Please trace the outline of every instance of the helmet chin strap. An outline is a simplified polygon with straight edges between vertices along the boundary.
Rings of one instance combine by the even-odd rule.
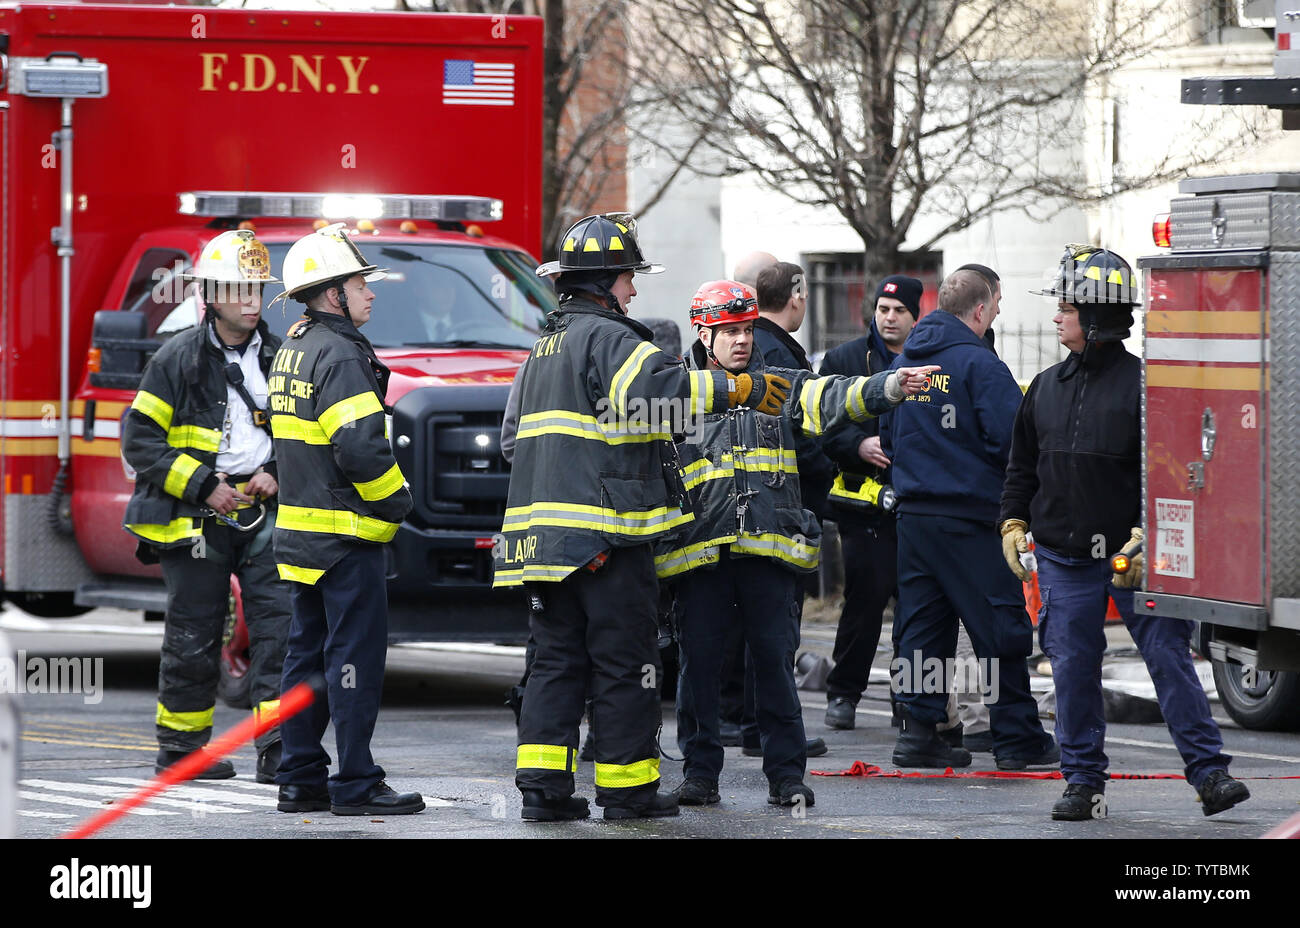
[[[707,357],[722,370],[733,375],[743,373],[745,368],[738,370],[733,370],[722,363],[715,354],[712,345],[715,334],[712,327],[705,327],[709,332],[709,339],[705,344]]]
[[[338,297],[339,304],[343,314],[353,326],[355,328],[355,322],[352,318],[348,308],[346,295],[344,285],[347,280],[343,280],[335,287]]]

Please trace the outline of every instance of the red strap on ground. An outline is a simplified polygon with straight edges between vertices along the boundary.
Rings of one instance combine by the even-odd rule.
[[[297,685],[282,696],[278,709],[253,715],[210,744],[192,753],[167,769],[131,796],[113,803],[112,807],[92,817],[64,836],[69,839],[89,837],[128,812],[170,787],[192,779],[229,753],[279,724],[281,720],[295,715],[310,705],[314,698],[313,690],[305,682]]]
[[[979,771],[957,772],[952,768],[947,768],[941,773],[904,772],[900,770],[886,771],[879,767],[856,760],[849,769],[840,771],[809,771],[811,775],[886,778],[986,778],[1059,780],[1064,778],[1060,770],[1044,771]],[[1168,773],[1156,774],[1110,773],[1109,779],[1121,780],[1186,779],[1185,775]],[[1300,775],[1293,776],[1239,777],[1235,779],[1254,780],[1300,779]]]

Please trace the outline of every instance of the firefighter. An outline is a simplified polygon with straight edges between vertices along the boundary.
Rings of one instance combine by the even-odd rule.
[[[1021,562],[1028,549],[1027,533],[1032,527],[1042,603],[1038,628],[1041,644],[1052,665],[1056,694],[1056,730],[1067,789],[1053,808],[1052,819],[1079,822],[1106,816],[1107,759],[1104,749],[1105,724],[1101,675],[1107,595],[1115,602],[1150,671],[1160,708],[1185,764],[1186,779],[1199,792],[1205,816],[1219,813],[1250,797],[1246,786],[1226,773],[1230,760],[1189,654],[1191,621],[1134,614],[1133,589],[1142,578],[1141,554],[1126,575],[1112,574],[1107,556],[1118,551],[1133,555],[1141,535],[1141,482],[1140,359],[1124,350],[1138,299],[1132,268],[1121,256],[1101,247],[1068,246],[1050,287],[1036,292],[1057,299],[1056,323],[1059,340],[1072,354],[1034,379],[1015,418],[1010,458],[1001,499],[1000,526],[1006,563],[1019,579],[1029,581],[1032,566]]]
[[[169,597],[160,662],[156,731],[160,747],[155,770],[160,772],[210,740],[219,674],[219,655],[229,611],[230,574],[238,575],[250,645],[250,695],[256,713],[277,707],[290,609],[287,587],[277,578],[270,541],[278,491],[276,462],[265,411],[268,373],[280,341],[261,318],[262,285],[272,282],[268,249],[248,229],[221,233],[205,246],[195,267],[183,276],[194,282],[205,312],[200,324],[171,338],[151,359],[123,425],[123,458],[137,472],[135,489],[125,513],[124,528],[138,539],[137,557],[144,563],[161,563]],[[272,728],[257,739],[256,781],[272,783],[282,755],[279,730]],[[234,777],[234,765],[222,759],[199,776],[207,780]]]
[[[397,793],[384,782],[384,772],[371,756],[370,743],[378,715],[387,649],[386,548],[414,504],[387,437],[385,397],[389,373],[359,329],[370,319],[374,297],[368,283],[383,279],[384,272],[366,261],[338,222],[295,241],[284,258],[285,297],[306,304],[305,318],[294,324],[275,359],[270,386],[272,425],[285,483],[274,548],[281,578],[292,582],[293,615],[284,667],[283,689],[323,674],[328,695],[283,724],[284,757],[278,778],[280,812],[330,811],[337,815],[414,814],[425,808],[420,793]],[[320,744],[328,722],[335,726],[339,768],[326,782],[330,758]]]
[[[874,378],[814,377],[809,370],[776,370],[792,384],[786,401],[776,411],[743,407],[705,417],[697,432],[678,443],[684,480],[696,518],[681,535],[662,545],[655,562],[660,579],[674,578],[680,615],[682,663],[679,690],[679,739],[685,759],[684,779],[677,792],[681,804],[701,805],[719,802],[718,783],[724,756],[719,729],[719,678],[729,631],[739,626],[754,667],[756,714],[771,804],[813,806],[814,793],[804,782],[807,741],[792,667],[800,636],[801,595],[798,575],[817,569],[821,523],[802,503],[795,434],[814,439],[827,429],[889,411],[909,392],[919,392],[931,367],[878,374]],[[723,371],[729,376],[762,376],[766,366],[753,338],[759,313],[754,291],[737,281],[721,280],[702,284],[692,300],[690,315],[698,339],[688,355],[688,366],[697,371]]]
[[[787,382],[760,374],[731,377],[720,371],[687,371],[676,359],[653,346],[648,328],[626,316],[629,302],[636,295],[633,275],[663,270],[643,259],[630,215],[611,214],[582,218],[563,236],[559,260],[540,266],[537,276],[555,274],[560,308],[550,316],[521,373],[519,419],[505,518],[494,548],[495,588],[528,585],[539,605],[529,615],[536,650],[519,723],[516,782],[523,799],[522,818],[533,822],[588,818],[588,800],[573,795],[580,721],[589,690],[594,737],[596,801],[607,820],[676,815],[676,797],[659,792],[657,603],[659,596],[651,546],[655,540],[689,522],[669,434],[662,427],[632,428],[627,424],[655,404],[675,403],[679,413],[704,413],[745,402],[779,410]]]

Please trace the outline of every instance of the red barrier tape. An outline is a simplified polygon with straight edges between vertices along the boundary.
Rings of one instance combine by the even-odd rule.
[[[175,785],[193,779],[229,753],[279,724],[281,720],[294,716],[311,704],[315,695],[307,683],[300,683],[282,696],[278,709],[249,717],[212,743],[192,753],[160,774],[134,794],[120,801],[115,801],[112,807],[94,816],[62,837],[69,838],[82,838],[89,837],[154,796]]]
[[[957,772],[947,767],[943,773],[904,772],[900,770],[886,771],[877,766],[856,760],[849,769],[840,771],[808,771],[813,776],[841,776],[883,778],[987,778],[1059,780],[1064,778],[1059,770],[1037,772],[1023,771],[979,771]],[[1166,779],[1185,780],[1186,776],[1179,774],[1149,774],[1109,773],[1109,778],[1115,780],[1145,780]],[[1300,779],[1300,775],[1293,776],[1239,777],[1235,779],[1257,780]]]

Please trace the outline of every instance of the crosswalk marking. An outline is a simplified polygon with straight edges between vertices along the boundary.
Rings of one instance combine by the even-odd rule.
[[[276,792],[277,788],[273,785],[255,784],[238,784],[242,786],[255,787],[264,795],[256,796],[227,791],[227,787],[236,785],[237,781],[221,781],[221,788],[210,788],[199,786],[186,785],[170,787],[163,795],[172,795],[202,801],[213,801],[238,804],[249,804],[264,807],[275,807],[277,803]],[[95,782],[138,788],[152,781],[142,778],[118,777],[94,777]]]
[[[19,790],[19,798],[34,802],[41,802],[90,808],[102,810],[109,807],[101,801],[29,790]],[[180,814],[176,812],[139,807],[129,810],[129,814],[148,816],[170,816]]]
[[[89,783],[72,783],[39,779],[26,779],[20,782],[23,786],[53,790],[59,792],[81,793],[119,800],[127,798],[132,791],[112,786]],[[249,810],[214,804],[209,802],[197,803],[193,799],[173,798],[163,795],[153,797],[148,800],[149,804],[182,809],[193,812],[201,808],[203,812],[216,814],[241,813]]]
[[[19,809],[16,814],[29,817],[42,818],[66,819],[75,817],[72,813],[62,813],[34,810]]]

